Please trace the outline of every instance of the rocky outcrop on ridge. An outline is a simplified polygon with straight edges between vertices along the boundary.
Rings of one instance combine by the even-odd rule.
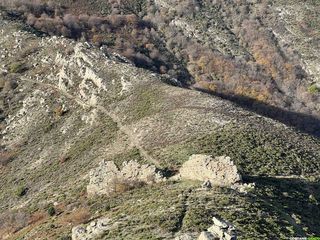
[[[134,161],[125,162],[121,170],[117,167],[115,163],[111,161],[102,161],[98,167],[90,172],[90,182],[87,187],[87,191],[88,195],[98,195],[105,194],[109,195],[120,190],[116,188],[123,187],[129,187],[134,184],[141,183],[148,184],[156,182],[163,181],[164,179],[160,172],[156,168],[155,166],[147,164],[139,164],[138,162]]]
[[[0,19],[0,55],[6,56],[1,59],[0,73],[5,82],[11,81],[18,85],[8,93],[0,92],[4,95],[1,116],[1,145],[0,160],[4,159],[0,168],[0,237],[5,236],[9,239],[70,239],[73,226],[103,218],[111,219],[107,226],[117,226],[103,233],[105,239],[172,239],[176,236],[191,233],[194,239],[212,224],[209,217],[214,213],[238,226],[239,239],[252,239],[262,236],[274,239],[283,239],[300,235],[307,236],[319,235],[319,196],[318,178],[320,166],[319,160],[319,140],[299,132],[274,120],[259,116],[222,99],[206,94],[165,84],[166,78],[104,55],[100,50],[85,43],[78,43],[64,38],[44,37],[40,38],[21,30],[21,25]],[[88,197],[86,189],[90,170],[96,167],[102,161],[112,161],[117,167],[114,174],[123,171],[122,164],[133,159],[142,166],[148,162],[162,169],[177,170],[193,155],[199,153],[215,156],[230,156],[241,173],[252,177],[247,181],[257,183],[253,194],[240,194],[229,187],[214,187],[206,191],[199,190],[199,181],[167,181],[138,188],[119,194],[105,194],[95,197]],[[232,177],[226,179],[218,174],[220,182],[236,181],[237,176],[229,164],[222,164],[222,169],[227,168]],[[147,179],[132,173],[132,179]],[[124,184],[120,183],[120,187],[131,187],[127,180]],[[277,177],[297,175],[297,179]],[[18,69],[25,66],[24,72]]]
[[[237,168],[233,162],[231,161],[230,157],[222,156],[213,158],[212,156],[205,155],[199,154],[195,154],[190,157],[188,161],[183,164],[180,170],[180,174],[182,179],[198,180],[203,181],[210,181],[211,185],[225,186],[229,186],[233,184],[237,183],[241,181],[241,176],[238,172]]]

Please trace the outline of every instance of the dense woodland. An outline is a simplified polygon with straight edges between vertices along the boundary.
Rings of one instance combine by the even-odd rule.
[[[50,35],[60,35],[65,37],[88,41],[98,47],[107,46],[107,51],[114,51],[126,57],[139,67],[143,67],[162,74],[167,74],[177,79],[183,84],[195,87],[239,102],[243,102],[261,112],[269,111],[266,106],[271,106],[272,117],[276,117],[273,109],[279,108],[279,114],[283,118],[283,110],[307,115],[299,119],[295,116],[285,115],[284,118],[291,118],[299,124],[307,125],[312,131],[316,129],[319,113],[316,106],[320,103],[319,89],[311,86],[308,77],[301,64],[299,54],[289,45],[280,47],[276,37],[273,33],[264,23],[275,17],[270,10],[271,1],[265,0],[256,1],[254,4],[244,0],[233,1],[211,0],[180,0],[170,1],[172,8],[162,7],[164,1],[140,0],[76,1],[54,1],[28,0],[8,1],[2,0],[2,5],[7,10],[8,16],[21,19],[28,25],[40,32]],[[202,41],[185,33],[182,29],[176,27],[170,23],[177,20],[182,19],[187,22],[199,24],[200,35],[213,28],[225,34],[236,48],[243,49],[239,54],[231,51],[223,51],[210,41]],[[301,23],[306,33],[312,36],[314,30],[305,23]],[[310,115],[316,117],[310,122],[306,120]],[[228,50],[228,46],[222,47]]]

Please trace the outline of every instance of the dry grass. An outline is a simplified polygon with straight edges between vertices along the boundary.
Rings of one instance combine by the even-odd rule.
[[[120,194],[133,189],[142,187],[146,184],[145,183],[138,181],[114,181],[114,193],[116,194]]]
[[[6,212],[1,214],[0,217],[0,236],[9,236],[16,232],[17,232],[27,226],[29,221],[30,216],[28,213],[21,211],[8,211]]]
[[[69,224],[76,225],[88,222],[89,218],[90,220],[91,215],[88,209],[86,208],[79,208],[77,209],[76,209],[72,212],[65,215],[60,218],[59,222],[63,224]]]
[[[64,154],[62,155],[61,155],[59,159],[59,163],[62,164],[68,161],[69,159],[70,161],[70,157],[68,155]]]
[[[45,212],[41,211],[38,211],[34,213],[30,216],[29,220],[28,225],[32,225],[38,223],[47,218],[47,214]]]
[[[17,154],[17,152],[15,151],[3,151],[1,152],[0,153],[0,166],[7,166],[8,163],[12,161]]]

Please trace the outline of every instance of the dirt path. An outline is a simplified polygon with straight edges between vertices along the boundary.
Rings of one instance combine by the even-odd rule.
[[[128,138],[129,142],[130,143],[132,147],[134,147],[138,149],[142,157],[146,159],[149,163],[156,165],[158,167],[160,166],[159,161],[155,160],[141,145],[132,130],[128,127],[122,124],[118,116],[110,111],[110,110],[100,105],[93,105],[89,104],[69,93],[59,88],[58,86],[51,84],[40,82],[24,78],[19,79],[22,81],[31,83],[36,84],[40,86],[50,88],[55,90],[61,94],[62,95],[75,102],[79,105],[84,108],[94,108],[101,112],[105,114],[109,117],[116,123],[118,127],[120,132],[124,133]]]

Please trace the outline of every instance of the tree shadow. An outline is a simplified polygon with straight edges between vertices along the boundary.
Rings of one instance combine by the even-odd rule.
[[[214,92],[200,88],[193,88],[198,91],[199,91],[215,96],[219,97],[223,99],[228,100],[245,109],[253,112],[265,117],[271,118],[280,122],[286,125],[294,128],[299,131],[312,135],[320,139],[320,119],[316,117],[307,114],[294,112],[277,107],[273,106],[267,104],[248,97],[237,95],[229,95],[221,93]]]

